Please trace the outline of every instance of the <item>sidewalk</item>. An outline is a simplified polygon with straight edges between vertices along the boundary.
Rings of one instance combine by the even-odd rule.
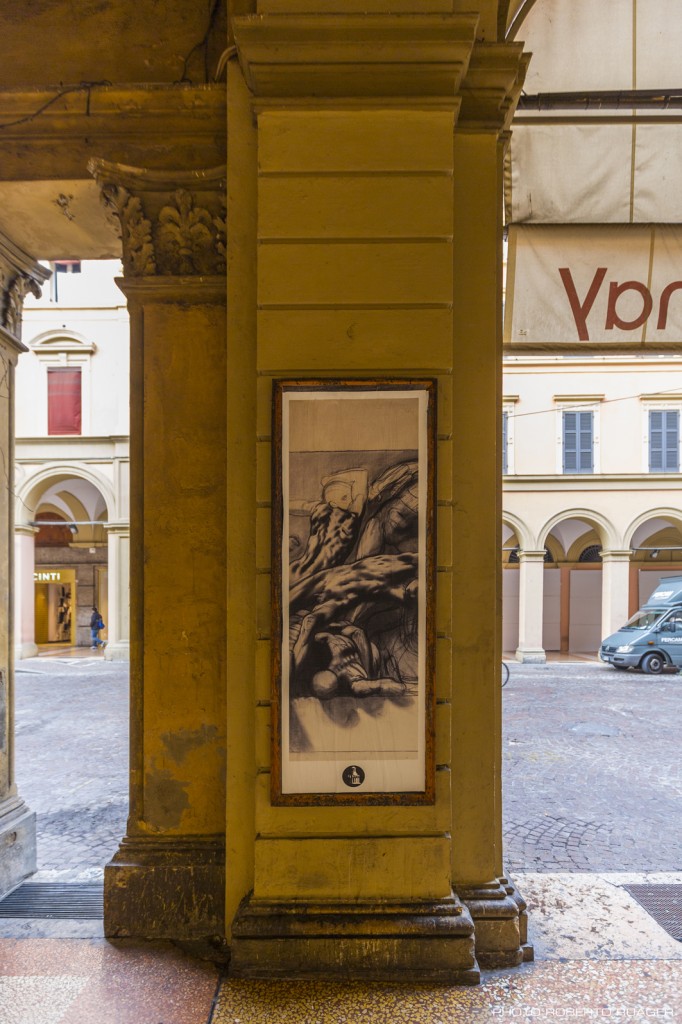
[[[514,880],[531,904],[530,937],[536,948],[536,961],[513,969],[483,972],[480,986],[469,988],[434,985],[280,980],[270,981],[221,980],[217,994],[218,974],[214,967],[192,959],[167,943],[109,943],[102,939],[7,939],[8,922],[0,922],[0,1019],[6,1024],[423,1024],[459,1024],[508,1020],[620,1020],[625,1021],[682,1020],[682,944],[672,939],[621,886],[642,881],[682,884],[682,874],[601,873],[557,875],[519,874]]]

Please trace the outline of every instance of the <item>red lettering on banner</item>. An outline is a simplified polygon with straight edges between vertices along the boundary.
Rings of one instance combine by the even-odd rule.
[[[653,301],[650,291],[643,283],[636,281],[628,281],[621,284],[614,282],[610,283],[605,328],[610,331],[614,326],[627,331],[636,329],[644,324],[653,309]],[[623,320],[616,312],[617,298],[626,291],[634,291],[642,296],[642,313],[632,321]]]
[[[667,324],[667,317],[670,298],[674,291],[682,288],[682,281],[674,281],[665,287],[661,294],[657,327],[658,330],[664,330]]]
[[[593,305],[607,272],[607,268],[598,268],[593,279],[583,303],[581,303],[569,268],[559,268],[559,273],[563,282],[578,332],[579,341],[590,341],[587,323],[587,317]]]

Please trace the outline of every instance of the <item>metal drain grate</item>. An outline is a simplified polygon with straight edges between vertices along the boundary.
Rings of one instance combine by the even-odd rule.
[[[43,883],[24,883],[0,901],[0,918],[58,919],[79,920],[103,920],[103,883],[73,884]]]
[[[660,884],[654,885],[635,884],[622,886],[649,914],[652,918],[676,940],[682,941],[682,884]]]

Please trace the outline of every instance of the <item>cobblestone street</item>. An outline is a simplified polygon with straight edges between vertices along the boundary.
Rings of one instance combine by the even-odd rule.
[[[682,869],[679,839],[682,787],[679,740],[682,676],[620,673],[595,663],[524,666],[512,663],[510,681],[504,689],[504,808],[506,865],[509,872],[670,871]],[[106,662],[100,655],[68,658],[42,657],[19,662],[16,669],[17,775],[21,795],[38,816],[38,851],[40,878],[69,880],[97,878],[125,831],[127,805],[128,665]]]
[[[509,871],[672,871],[682,868],[679,834],[682,811],[682,773],[679,742],[682,678],[679,674],[652,676],[631,672],[619,672],[598,663],[530,665],[510,664],[511,676],[503,691],[504,733],[504,807],[506,866]]]
[[[125,830],[128,805],[128,663],[106,662],[101,655],[78,657],[38,657],[16,663],[16,761],[19,792],[30,808],[37,812],[39,879],[72,881],[99,877],[106,861],[113,855]]]

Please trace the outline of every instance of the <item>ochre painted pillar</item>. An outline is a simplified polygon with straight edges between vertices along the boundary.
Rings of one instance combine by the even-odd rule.
[[[523,75],[523,56],[504,47],[486,46],[475,49],[464,86],[462,112],[455,137],[454,186],[454,303],[452,356],[454,387],[451,461],[454,509],[453,546],[457,556],[450,586],[452,613],[452,856],[453,885],[474,918],[477,959],[482,966],[513,965],[532,955],[526,941],[525,903],[504,874],[502,841],[501,746],[501,569],[498,546],[501,527],[502,432],[501,425],[502,358],[501,349],[501,281],[502,269],[500,196],[509,111],[507,102],[516,68]]]
[[[36,870],[36,836],[35,813],[29,810],[18,792],[14,765],[14,589],[12,585],[14,574],[14,377],[18,354],[27,350],[20,340],[23,299],[28,290],[39,297],[41,285],[49,275],[6,236],[0,234],[0,465],[3,469],[0,484],[0,897]]]
[[[230,66],[228,140],[229,391],[245,416],[228,431],[229,512],[230,590],[245,599],[229,609],[228,627],[229,685],[228,820],[246,830],[234,837],[228,824],[227,922],[231,920],[231,972],[243,976],[343,976],[472,982],[478,979],[478,962],[517,963],[522,957],[521,901],[502,874],[500,768],[499,394],[500,390],[501,142],[524,69],[520,47],[477,44],[477,18],[470,15],[264,15],[233,20],[239,64]],[[273,378],[436,377],[438,405],[435,802],[424,806],[273,806],[270,796],[270,645],[273,640],[270,593],[271,427]]]
[[[35,584],[34,580],[35,562],[35,538],[38,528],[27,524],[21,524],[14,527],[14,548],[15,560],[14,583],[15,654],[17,660],[33,657],[38,654],[38,648],[35,642]]]
[[[226,581],[225,528],[226,500],[225,455],[226,407],[225,318],[224,169],[152,172],[94,161],[91,166],[106,199],[122,222],[124,277],[119,283],[129,302],[131,333],[130,607],[131,611],[131,802],[127,833],[105,873],[105,930],[108,935],[199,939],[223,933],[225,818],[225,697]]]
[[[543,618],[544,550],[540,551],[519,550],[519,642],[516,654],[517,660],[524,663],[543,663],[547,660],[542,642]]]
[[[128,525],[107,524],[105,528],[108,546],[108,598],[107,645],[104,652],[105,660],[129,660],[130,648],[129,580],[130,546],[130,530]]]
[[[616,632],[623,626],[630,616],[629,606],[630,566],[631,550],[618,551],[614,550],[602,551],[602,609],[601,632],[603,638]]]

